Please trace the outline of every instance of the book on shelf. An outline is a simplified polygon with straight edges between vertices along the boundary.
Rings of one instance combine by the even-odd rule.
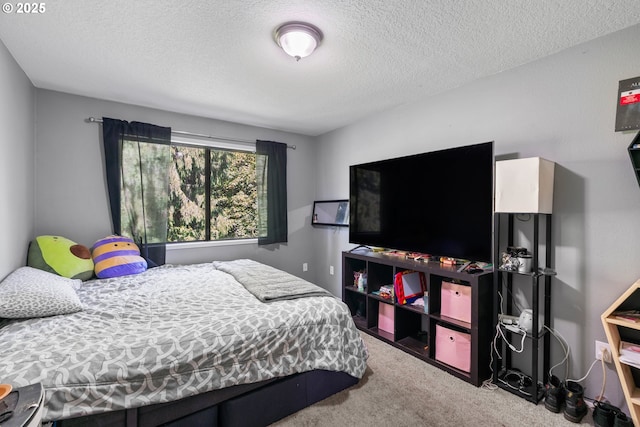
[[[620,354],[619,360],[624,363],[635,367],[640,368],[640,344],[636,344],[623,341],[621,341],[619,350]]]
[[[640,323],[640,310],[619,310],[613,312],[612,315],[615,318],[629,321],[637,323]]]

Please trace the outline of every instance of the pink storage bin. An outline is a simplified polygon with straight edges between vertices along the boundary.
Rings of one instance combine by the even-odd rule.
[[[389,333],[394,334],[394,309],[393,305],[380,302],[379,303],[378,328]]]
[[[436,341],[435,356],[437,360],[458,369],[466,372],[470,372],[471,343],[470,334],[456,331],[450,329],[436,324]]]
[[[441,285],[441,306],[440,315],[470,323],[471,321],[471,287],[469,286],[443,281]]]

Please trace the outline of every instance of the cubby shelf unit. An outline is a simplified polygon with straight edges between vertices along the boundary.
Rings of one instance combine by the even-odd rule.
[[[490,378],[490,362],[492,333],[496,324],[492,321],[493,308],[493,274],[491,270],[478,273],[457,272],[461,265],[445,265],[437,261],[417,261],[400,256],[373,252],[366,249],[342,253],[342,298],[349,308],[357,328],[451,374],[476,386],[480,386],[484,380]],[[400,304],[373,294],[384,285],[393,285],[395,274],[406,270],[424,273],[429,294],[427,310],[422,307]],[[470,339],[470,367],[468,371],[454,367],[436,358],[436,328],[439,325],[457,333],[467,334]],[[471,288],[471,321],[467,322],[440,315],[442,281],[452,282]],[[391,330],[384,330],[378,326],[381,303],[390,306],[393,318],[393,326]],[[367,287],[363,292],[354,285],[354,275],[357,271],[367,273]]]

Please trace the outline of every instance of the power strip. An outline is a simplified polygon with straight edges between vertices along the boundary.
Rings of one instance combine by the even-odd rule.
[[[515,316],[503,314],[499,314],[499,321],[504,325],[518,325],[519,321],[519,316]]]

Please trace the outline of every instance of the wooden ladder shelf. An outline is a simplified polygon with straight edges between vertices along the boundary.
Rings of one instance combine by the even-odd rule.
[[[633,376],[632,369],[638,369],[620,361],[621,328],[626,328],[627,330],[622,329],[623,335],[630,335],[624,332],[635,332],[640,336],[640,322],[618,318],[613,314],[616,310],[627,309],[640,309],[640,278],[624,293],[602,314],[601,318],[608,342],[611,349],[612,356],[622,387],[624,394],[634,425],[640,426],[640,389],[635,383]],[[640,343],[640,341],[633,341]]]

